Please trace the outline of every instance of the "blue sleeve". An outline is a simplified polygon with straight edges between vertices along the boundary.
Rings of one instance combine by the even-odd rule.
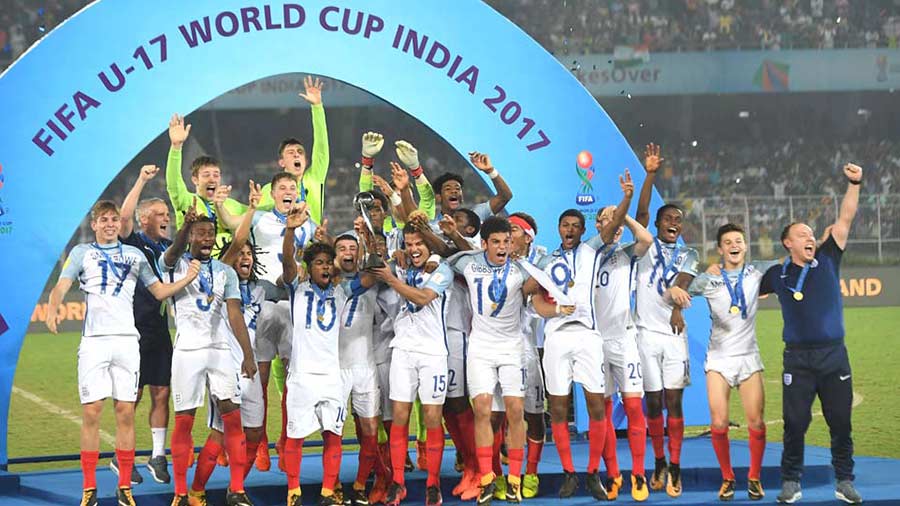
[[[679,270],[680,273],[686,273],[696,277],[699,273],[699,256],[696,250],[692,248],[688,248],[686,252],[686,257]]]
[[[483,221],[494,214],[491,210],[490,203],[488,202],[484,202],[477,205],[471,210]]]
[[[229,266],[223,264],[226,275],[226,280],[224,294],[224,299],[241,299],[238,277],[234,269]]]
[[[829,234],[829,237],[819,246],[818,251],[823,255],[832,258],[836,266],[839,265],[844,251],[837,245],[832,235]]]
[[[345,280],[340,283],[340,286],[348,297],[357,297],[367,292],[369,288],[364,287],[361,282],[361,278],[358,274],[350,279]]]
[[[775,281],[778,277],[778,270],[777,265],[774,265],[764,272],[760,286],[759,293],[762,294],[769,294],[775,292],[775,287],[774,285]]]
[[[83,260],[86,248],[82,245],[77,245],[70,253],[65,263],[61,272],[60,277],[75,280],[78,278],[83,269]]]
[[[159,281],[155,273],[141,253],[141,259],[139,263],[139,268],[138,277],[143,284],[148,287]]]
[[[441,295],[451,284],[454,278],[453,273],[448,264],[442,262],[432,274],[422,288],[425,289],[425,288],[433,290],[436,294]]]

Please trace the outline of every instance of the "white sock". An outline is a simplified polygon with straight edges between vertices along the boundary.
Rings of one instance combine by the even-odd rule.
[[[165,446],[166,442],[167,428],[151,428],[153,448],[152,449],[152,457],[163,456],[165,455]]]

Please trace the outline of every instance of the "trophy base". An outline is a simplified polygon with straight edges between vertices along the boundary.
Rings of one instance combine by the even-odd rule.
[[[369,270],[373,269],[382,268],[386,266],[383,260],[379,256],[372,254],[368,254],[365,258],[363,264],[363,270]]]

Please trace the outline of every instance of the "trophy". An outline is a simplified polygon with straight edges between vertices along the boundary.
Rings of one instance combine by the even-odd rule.
[[[369,216],[369,209],[373,206],[376,199],[374,195],[370,192],[360,192],[353,198],[353,204],[357,209],[364,221],[368,230],[364,232],[367,237],[360,237],[360,249],[361,253],[359,263],[360,270],[364,270],[376,268],[384,267],[385,263],[379,255],[369,252],[369,241],[374,239],[375,234],[371,220]]]

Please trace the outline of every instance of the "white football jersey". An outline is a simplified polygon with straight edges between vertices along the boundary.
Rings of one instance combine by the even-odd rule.
[[[241,309],[250,340],[251,349],[255,351],[257,321],[262,305],[265,300],[265,290],[254,282],[245,280],[239,280],[239,287],[241,298]],[[229,343],[233,357],[238,365],[243,361],[243,352],[226,318],[230,333],[230,338]]]
[[[670,322],[672,306],[663,299],[663,292],[673,284],[678,274],[682,272],[696,276],[698,267],[698,255],[696,251],[683,245],[664,243],[655,238],[646,255],[636,263],[636,308],[635,321],[638,328],[665,334],[672,334]]]
[[[374,357],[376,364],[382,364],[391,360],[391,352],[390,343],[394,337],[394,319],[400,313],[401,299],[395,290],[384,284],[379,284],[377,299],[378,309],[375,314],[374,337]]]
[[[448,290],[451,296],[448,302],[447,317],[447,328],[455,330],[470,335],[472,318],[472,308],[468,292],[467,282],[463,276],[456,275]]]
[[[448,354],[446,337],[446,309],[450,295],[447,290],[453,280],[453,272],[443,260],[433,272],[427,273],[419,269],[398,269],[398,276],[408,285],[423,289],[429,288],[439,295],[425,306],[419,306],[401,298],[400,312],[394,320],[394,329],[395,335],[390,346],[408,351],[413,351],[431,355],[445,356]]]
[[[517,261],[508,261],[505,265],[499,266],[490,264],[484,251],[460,253],[452,259],[454,270],[465,276],[468,287],[469,300],[472,308],[472,329],[469,339],[469,349],[487,350],[500,354],[521,353],[524,348],[524,339],[523,324],[525,303],[521,287],[530,277]]]
[[[379,295],[375,286],[356,295],[351,295],[341,315],[339,335],[339,343],[340,367],[345,369],[356,367],[374,367],[376,364],[374,356],[373,338],[375,314],[378,309],[377,296]],[[346,282],[359,284],[359,273],[344,277]]]
[[[538,266],[545,271],[560,290],[573,298],[575,305],[575,312],[570,316],[561,315],[547,320],[545,327],[547,334],[551,334],[563,325],[572,322],[579,322],[590,329],[595,329],[593,284],[595,273],[595,249],[583,242],[571,250],[563,250],[559,248],[550,253]]]
[[[529,296],[523,320],[523,330],[525,337],[525,345],[526,353],[535,354],[537,349],[544,346],[544,332],[545,320],[536,312]],[[528,262],[534,265],[540,265],[546,261],[547,254],[546,249],[540,246],[533,246],[527,258]]]
[[[283,241],[285,230],[285,216],[273,209],[272,211],[255,211],[252,223],[251,234],[253,244],[260,249],[256,260],[262,266],[260,279],[276,284],[277,279],[282,275],[282,259]],[[310,218],[303,225],[295,230],[295,246],[297,252],[313,241],[316,226]]]
[[[598,331],[606,339],[624,338],[626,334],[626,329],[634,326],[633,318],[631,312],[631,291],[633,287],[633,266],[635,261],[633,243],[623,245],[618,243],[602,244],[598,247],[595,257],[594,298],[595,316]]]
[[[293,330],[292,334],[291,375],[302,373],[324,374],[335,373],[339,367],[339,334],[341,326],[340,317],[344,311],[348,298],[349,288],[345,282],[338,286],[331,285],[323,291],[309,281],[300,282],[295,278],[288,286],[290,296]]]
[[[192,350],[206,348],[228,349],[231,332],[228,323],[226,299],[241,299],[237,274],[231,267],[215,259],[210,259],[201,263],[199,276],[174,296],[174,304],[176,328],[175,349],[184,350]],[[169,282],[174,282],[185,277],[189,269],[190,259],[188,255],[178,258],[174,266],[166,266],[164,254],[160,259],[160,267]]]
[[[79,244],[71,251],[65,263],[60,276],[72,280],[78,280],[80,289],[85,295],[86,308],[82,336],[89,337],[112,335],[139,335],[135,327],[133,312],[133,300],[137,279],[141,280],[147,287],[158,281],[153,271],[148,264],[145,255],[137,248],[117,242],[115,245]]]

